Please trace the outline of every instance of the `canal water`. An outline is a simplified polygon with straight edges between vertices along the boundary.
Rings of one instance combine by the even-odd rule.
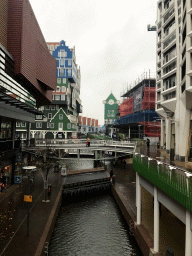
[[[142,254],[138,248],[134,239],[130,232],[126,223],[115,201],[110,193],[105,193],[103,195],[88,197],[64,204],[61,208],[58,217],[49,247],[49,256],[102,256],[119,256],[117,255],[126,256],[141,256]]]

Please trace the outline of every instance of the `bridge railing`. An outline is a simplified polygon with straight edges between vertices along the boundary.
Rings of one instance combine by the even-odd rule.
[[[175,200],[191,211],[192,211],[192,174],[183,169],[173,166],[167,164],[157,160],[141,154],[135,153],[133,156],[133,169],[138,173],[145,178],[150,182],[166,193]]]
[[[72,145],[81,145],[79,144],[85,145],[85,144],[87,140],[85,139],[35,139],[35,146],[43,147],[41,146],[43,146],[64,145],[68,144]],[[95,146],[99,145],[106,146],[113,146],[111,145],[118,146],[128,146],[135,147],[135,142],[123,141],[104,140],[101,140],[91,139],[91,145],[95,145]]]

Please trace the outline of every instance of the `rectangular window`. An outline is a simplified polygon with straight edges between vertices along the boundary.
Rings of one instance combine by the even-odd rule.
[[[75,125],[73,123],[72,126],[73,130],[75,127]]]
[[[54,128],[54,123],[50,123],[50,128]]]
[[[21,122],[21,127],[26,127],[26,122]]]
[[[36,124],[36,128],[42,128],[42,122],[37,122]]]
[[[20,122],[16,122],[16,127],[20,127]]]
[[[64,86],[62,86],[62,92],[66,92],[66,87]]]
[[[71,76],[71,70],[69,68],[68,72],[68,76]]]
[[[60,76],[63,77],[64,75],[64,69],[60,69]]]
[[[55,95],[55,100],[59,101],[60,99],[60,95]]]
[[[68,60],[68,65],[71,66],[72,64],[72,60]]]
[[[58,85],[56,88],[56,92],[60,92],[60,87]]]
[[[52,113],[48,113],[48,119],[51,119],[52,117]]]
[[[60,84],[61,84],[61,78],[57,78],[57,83]]]
[[[62,120],[63,118],[63,114],[59,114],[59,120]]]
[[[51,123],[47,122],[47,128],[50,128],[50,124]]]
[[[71,129],[71,123],[68,123],[67,126],[68,129]]]
[[[56,110],[59,110],[59,106],[57,104],[56,106]]]
[[[61,57],[66,57],[66,52],[63,50],[61,50],[60,58]]]
[[[61,60],[60,58],[60,65],[63,66],[64,66],[64,61],[66,61],[62,58]]]
[[[49,110],[50,108],[50,106],[48,104],[46,107],[45,105],[45,110]]]
[[[42,115],[36,115],[36,119],[39,120],[43,119],[42,118]]]
[[[61,95],[61,100],[65,101],[65,95]]]
[[[66,84],[66,78],[63,78],[63,84]]]
[[[63,129],[63,123],[59,123],[58,126],[59,124],[59,129]]]
[[[55,110],[55,105],[51,105],[51,110]]]

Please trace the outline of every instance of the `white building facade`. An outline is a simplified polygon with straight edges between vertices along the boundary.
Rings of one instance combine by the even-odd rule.
[[[168,153],[172,150],[174,153],[176,160],[183,161],[187,161],[191,156],[191,142],[192,120],[192,0],[160,0],[157,4],[157,43],[156,60],[157,75],[156,98],[156,110],[161,118],[161,147],[165,148]]]

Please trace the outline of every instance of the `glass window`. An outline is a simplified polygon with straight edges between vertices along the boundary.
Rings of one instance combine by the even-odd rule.
[[[60,69],[60,76],[63,77],[64,75],[64,69]]]
[[[66,61],[62,58],[61,60],[60,58],[60,65],[63,66],[64,66],[64,61]]]
[[[49,110],[50,108],[50,106],[48,104],[46,107],[45,105],[45,110]]]
[[[68,65],[71,66],[72,64],[72,60],[68,60]]]
[[[16,122],[16,127],[20,127],[20,122]]]
[[[51,110],[55,110],[55,105],[51,105]]]
[[[54,45],[50,45],[50,50],[54,50]]]
[[[63,114],[59,114],[59,119],[62,120],[63,118]]]
[[[71,123],[68,123],[67,126],[68,129],[71,129]]]
[[[50,123],[50,128],[54,128],[54,123]]]
[[[66,87],[64,86],[62,86],[62,92],[66,92]]]
[[[51,123],[47,122],[47,128],[50,128],[50,124]]]
[[[71,70],[69,68],[68,72],[68,76],[71,76]]]
[[[36,122],[36,128],[42,128],[42,122]]]
[[[66,78],[63,78],[63,83],[66,84]]]
[[[61,100],[63,100],[64,102],[65,98],[65,95],[62,94],[61,96]]]
[[[48,113],[48,119],[51,119],[52,117],[52,113]]]
[[[59,110],[59,106],[57,104],[56,106],[56,110]]]
[[[60,129],[63,129],[63,123],[60,123],[58,124]]]
[[[36,119],[42,119],[42,115],[36,115]]]
[[[26,122],[21,122],[21,127],[26,127]]]
[[[57,78],[57,83],[60,84],[61,84],[61,78]]]
[[[56,92],[60,92],[60,87],[58,85],[56,88]]]
[[[55,95],[55,100],[60,100],[60,95]]]

